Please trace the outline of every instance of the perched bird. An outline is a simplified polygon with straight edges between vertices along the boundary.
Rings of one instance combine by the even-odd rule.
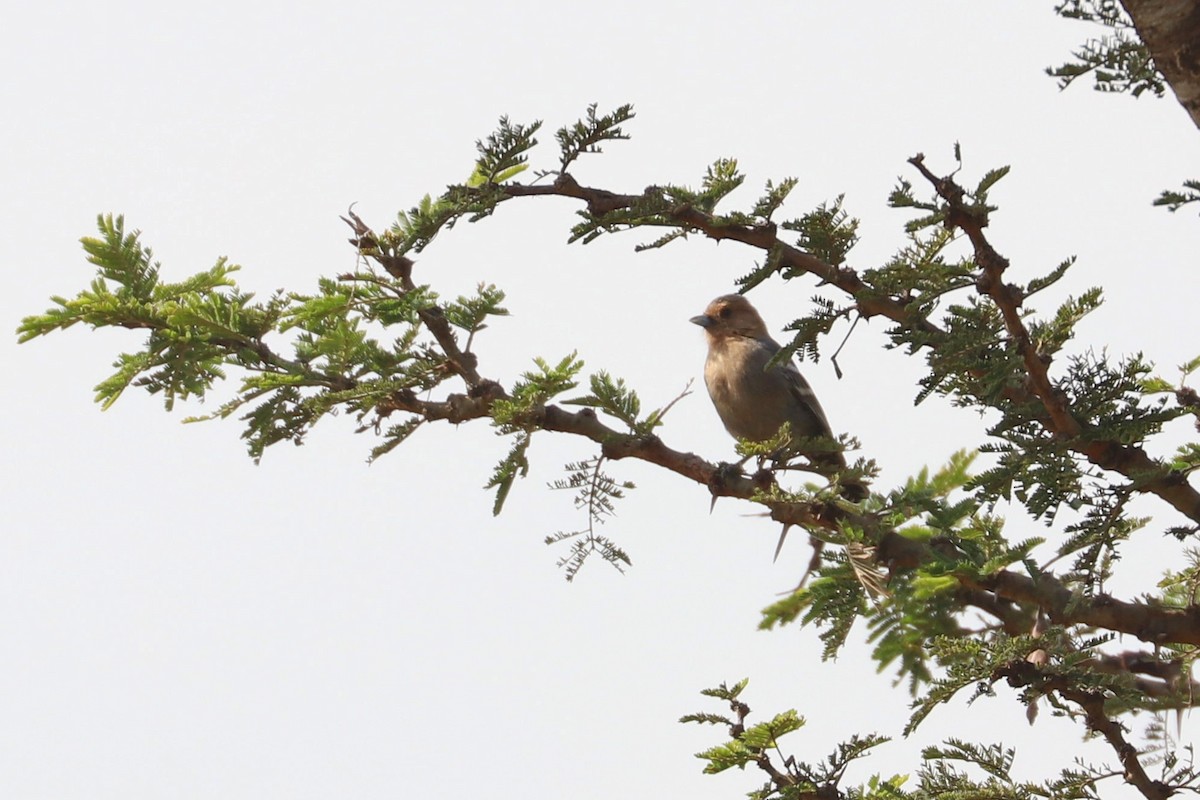
[[[743,295],[732,294],[718,297],[709,304],[704,314],[691,318],[691,322],[704,328],[708,345],[704,374],[706,386],[719,416],[728,432],[739,440],[764,441],[775,437],[784,423],[789,423],[793,437],[832,437],[832,431],[822,408],[809,384],[790,360],[768,367],[769,362],[782,348],[771,337],[761,316]],[[841,468],[847,466],[840,452],[806,453],[815,463]]]
[[[705,329],[708,351],[704,372],[705,383],[716,410],[728,432],[736,438],[753,441],[766,441],[776,436],[785,422],[790,424],[791,436],[800,438],[821,437],[832,438],[833,434],[822,407],[808,383],[790,359],[767,368],[781,347],[770,335],[761,316],[743,295],[731,294],[718,297],[709,304],[704,313],[689,320]],[[840,452],[804,452],[802,447],[785,447],[781,455],[803,454],[817,466],[834,471],[846,468],[846,460]],[[867,497],[865,487],[857,482],[846,482],[841,489],[847,499],[857,502]],[[785,526],[775,553],[777,559],[787,533]],[[820,557],[818,548],[813,562]]]

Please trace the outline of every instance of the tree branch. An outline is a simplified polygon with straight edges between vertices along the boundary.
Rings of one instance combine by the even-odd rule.
[[[1151,654],[1134,651],[1129,651],[1118,654],[1100,655],[1086,663],[1099,671],[1111,674],[1131,674],[1139,692],[1162,701],[1164,707],[1183,709],[1192,706],[1191,698],[1200,696],[1200,683],[1189,679],[1185,674],[1180,659],[1163,660]]]
[[[948,206],[946,225],[963,231],[973,246],[976,262],[983,271],[977,282],[978,292],[991,298],[1001,312],[1008,335],[1021,356],[1027,375],[1027,388],[1014,392],[1035,396],[1047,414],[1043,421],[1054,435],[1097,466],[1119,473],[1133,481],[1139,490],[1156,495],[1193,521],[1200,522],[1200,493],[1190,485],[1182,475],[1170,473],[1165,465],[1147,455],[1143,448],[1093,437],[1093,432],[1074,417],[1068,407],[1066,394],[1054,386],[1047,372],[1052,357],[1037,351],[1021,316],[1022,297],[1018,288],[1003,281],[1003,274],[1010,263],[994,249],[982,231],[987,224],[986,214],[964,203],[964,190],[949,177],[937,178],[924,164],[924,155],[918,154],[908,160],[931,184]]]
[[[1080,624],[1133,635],[1143,641],[1158,644],[1172,643],[1200,645],[1200,607],[1192,606],[1185,609],[1122,601],[1107,595],[1086,598],[1078,597],[1058,579],[1044,573],[1036,580],[1005,569],[992,576],[980,579],[959,574],[960,581],[970,588],[994,592],[996,596],[1042,608],[1051,621],[1058,624]]]
[[[1019,660],[998,668],[992,677],[997,680],[1003,678],[1013,687],[1033,686],[1047,694],[1056,693],[1078,706],[1082,710],[1088,728],[1103,737],[1115,751],[1122,766],[1124,779],[1149,800],[1165,800],[1176,792],[1173,788],[1161,782],[1151,779],[1140,762],[1138,750],[1125,739],[1123,726],[1109,717],[1105,711],[1105,694],[1094,689],[1075,686],[1065,677],[1044,675],[1038,666],[1026,660]]]
[[[906,327],[932,335],[943,333],[938,327],[897,299],[872,293],[853,269],[835,267],[779,239],[774,224],[754,226],[722,224],[714,215],[684,203],[667,210],[666,216],[678,226],[698,231],[715,240],[733,240],[765,251],[778,250],[781,266],[812,274],[855,298],[858,310],[864,317],[883,316]],[[628,209],[652,196],[655,187],[650,187],[641,195],[624,195],[597,188],[581,186],[570,174],[561,173],[552,185],[536,185],[506,184],[500,187],[510,197],[533,196],[558,196],[583,200],[593,217],[623,209]]]
[[[474,354],[460,349],[450,325],[441,309],[434,304],[418,310],[418,315],[445,354],[449,363],[456,373],[460,375],[471,390],[484,382],[477,370],[478,359]],[[353,229],[355,236],[349,241],[358,248],[359,253],[379,263],[382,268],[399,281],[404,292],[412,292],[418,288],[410,276],[415,262],[405,256],[388,253],[380,248],[378,238],[355,212],[348,210],[349,219],[342,217],[343,221]]]

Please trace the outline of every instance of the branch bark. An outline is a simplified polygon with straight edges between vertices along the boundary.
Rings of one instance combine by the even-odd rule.
[[[1200,0],[1120,0],[1130,16],[1141,40],[1148,48],[1156,66],[1170,85],[1178,101],[1190,116],[1196,126],[1200,129]]]
[[[1079,707],[1089,729],[1103,737],[1117,755],[1123,770],[1123,778],[1149,800],[1163,800],[1175,794],[1175,788],[1150,778],[1140,760],[1138,751],[1125,737],[1125,730],[1121,724],[1107,715],[1105,708],[1105,694],[1092,688],[1078,686],[1061,676],[1044,676],[1038,667],[1026,660],[1009,663],[994,673],[994,679],[1005,678],[1010,685],[1015,687],[1034,686],[1045,694],[1055,693]]]

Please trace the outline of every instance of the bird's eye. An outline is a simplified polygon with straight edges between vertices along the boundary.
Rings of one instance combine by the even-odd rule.
[[[731,309],[727,306],[721,308],[718,312],[718,316],[723,319],[727,319],[731,314]]]

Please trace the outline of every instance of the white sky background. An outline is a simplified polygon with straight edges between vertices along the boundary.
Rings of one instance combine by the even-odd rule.
[[[586,442],[539,433],[531,453],[535,467],[496,520],[483,484],[508,447],[483,424],[430,426],[374,467],[364,462],[373,441],[342,418],[322,425],[303,449],[279,445],[254,467],[232,422],[184,426],[157,399],[133,391],[102,415],[90,397],[118,351],[137,348],[137,333],[73,331],[20,346],[4,341],[5,522],[0,545],[0,796],[17,798],[248,797],[734,797],[762,782],[751,772],[704,777],[692,754],[723,740],[724,730],[676,724],[682,713],[723,710],[698,690],[750,675],[747,701],[764,715],[795,706],[811,723],[786,743],[802,759],[815,761],[856,730],[899,735],[909,697],[853,649],[835,664],[821,664],[815,630],[755,631],[759,610],[796,582],[809,556],[802,534],[771,564],[777,528],[730,499],[709,516],[706,490],[642,463],[612,463],[612,473],[640,485],[606,529],[635,559],[625,577],[596,561],[568,585],[541,537],[583,523],[567,495],[546,490],[564,462],[592,454]],[[576,165],[580,181],[629,192],[660,182],[696,183],[713,159],[735,155],[750,178],[730,204],[752,204],[766,178],[801,177],[786,211],[794,216],[844,191],[864,239],[849,261],[860,269],[878,264],[901,244],[905,212],[887,210],[885,196],[919,150],[936,173],[952,170],[952,143],[962,142],[967,186],[992,167],[1012,164],[989,234],[1022,281],[1077,253],[1081,264],[1039,306],[1102,283],[1109,302],[1080,328],[1082,345],[1146,353],[1167,377],[1196,351],[1196,215],[1150,208],[1158,191],[1200,174],[1200,135],[1173,99],[1103,97],[1083,85],[1063,94],[1043,73],[1093,32],[1053,16],[1049,3],[796,3],[390,3],[13,3],[0,32],[4,318],[9,332],[55,294],[74,295],[92,276],[78,245],[102,211],[124,213],[175,280],[229,256],[249,290],[306,289],[355,263],[339,215],[351,204],[373,226],[471,172],[474,147],[500,117],[547,120],[534,168],[555,165],[554,127],[574,121],[588,104],[635,103],[632,138]],[[512,317],[496,321],[478,342],[482,372],[508,384],[538,355],[556,359],[576,349],[589,366],[626,377],[650,408],[670,400],[702,372],[703,338],[686,320],[755,265],[757,251],[696,239],[636,256],[637,235],[566,247],[574,203],[540,198],[504,205],[493,219],[444,233],[419,259],[416,277],[451,297],[487,280],[507,289]],[[881,347],[883,324],[861,325],[839,359],[846,377],[838,382],[827,360],[804,367],[837,430],[854,432],[883,467],[882,488],[983,439],[977,417],[935,399],[913,409],[918,363]],[[994,699],[946,707],[910,739],[883,749],[854,774],[910,772],[920,747],[950,734],[1018,745],[1018,773],[1039,776],[1075,755],[1111,761],[1111,753],[1045,712],[1031,729],[1009,688]],[[733,449],[698,382],[661,431],[668,444],[717,461]],[[1165,515],[1141,536],[1118,596],[1129,597],[1173,562]],[[812,282],[764,285],[752,295],[774,331],[808,308]],[[1043,529],[1015,516],[1009,530],[1022,539]]]

